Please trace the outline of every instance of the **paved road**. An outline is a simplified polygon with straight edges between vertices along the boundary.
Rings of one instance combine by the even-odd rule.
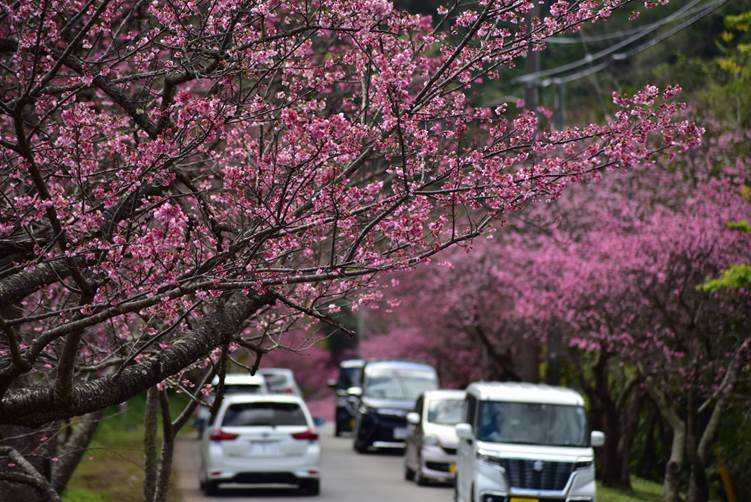
[[[175,458],[178,486],[183,502],[215,501],[250,502],[272,501],[277,502],[315,500],[331,502],[450,502],[453,498],[452,489],[448,487],[419,487],[412,483],[403,480],[402,456],[390,454],[376,454],[358,455],[352,449],[350,438],[334,438],[330,427],[324,427],[322,431],[323,456],[322,463],[322,488],[320,497],[316,498],[297,496],[294,491],[277,492],[254,490],[226,490],[216,497],[207,498],[203,496],[198,487],[198,442],[194,439],[184,439],[178,442]]]

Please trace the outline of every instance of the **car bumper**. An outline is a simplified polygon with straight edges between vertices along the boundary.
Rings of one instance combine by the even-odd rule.
[[[308,451],[303,455],[291,457],[264,457],[255,459],[249,458],[234,458],[219,454],[218,449],[210,451],[203,478],[207,480],[247,484],[296,484],[298,479],[311,479],[320,477],[320,444],[308,446]]]
[[[367,414],[360,417],[359,432],[360,438],[375,448],[388,448],[403,449],[405,445],[406,428],[407,424],[405,417],[387,415]],[[400,430],[403,431],[401,435],[396,432]]]
[[[424,478],[439,482],[450,482],[455,478],[456,454],[446,452],[442,447],[436,446],[423,446],[421,452],[421,473]]]
[[[513,497],[535,499],[541,502],[596,502],[596,487],[593,474],[586,473],[573,473],[564,490],[559,491],[549,490],[538,490],[522,489],[508,486],[505,480],[505,475],[488,471],[488,469],[479,468],[475,474],[475,483],[478,499],[471,502],[506,502]]]

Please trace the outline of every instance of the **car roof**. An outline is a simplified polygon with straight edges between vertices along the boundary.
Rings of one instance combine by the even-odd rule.
[[[224,396],[224,402],[225,406],[229,406],[235,404],[261,402],[296,403],[304,406],[304,400],[299,396],[288,394],[232,394],[234,395]]]
[[[279,368],[274,367],[270,368],[262,368],[258,371],[263,374],[266,373],[280,375],[293,376],[293,370],[286,368]]]
[[[238,373],[236,374],[227,374],[224,379],[225,385],[265,385],[265,380],[263,376],[259,374],[252,375],[248,373]],[[212,381],[212,386],[217,386],[219,383],[219,377],[216,375]]]
[[[583,397],[577,392],[568,388],[537,384],[510,382],[475,382],[468,386],[467,393],[475,396],[480,400],[552,404],[569,405],[584,405]]]
[[[436,390],[431,390],[423,392],[425,399],[429,400],[436,399],[464,399],[466,395],[466,392],[462,390],[457,390],[440,389]]]
[[[366,370],[373,367],[382,367],[406,369],[427,370],[435,372],[435,369],[431,366],[426,364],[403,360],[376,360],[367,362],[365,366]]]

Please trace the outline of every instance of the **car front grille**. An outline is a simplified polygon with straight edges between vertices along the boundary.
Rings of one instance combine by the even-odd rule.
[[[570,462],[554,462],[524,459],[500,459],[500,463],[505,469],[510,485],[515,488],[546,490],[563,490],[575,468],[575,464]]]
[[[457,448],[453,448],[442,446],[443,451],[447,454],[450,455],[456,455],[457,453]]]
[[[432,470],[437,471],[449,473],[450,469],[450,463],[439,462],[425,461],[425,467]]]

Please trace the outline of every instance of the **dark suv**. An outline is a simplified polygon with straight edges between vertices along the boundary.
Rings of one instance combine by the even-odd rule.
[[[354,449],[361,454],[371,448],[381,449],[390,448],[404,449],[407,432],[406,414],[413,409],[416,400],[424,391],[438,389],[438,379],[435,369],[428,365],[405,361],[371,361],[362,368],[361,387],[350,388],[349,394],[357,398],[357,410],[355,418],[355,426]]]
[[[351,388],[360,386],[360,378],[362,369],[366,362],[361,359],[351,359],[342,361],[339,366],[339,374],[338,379],[329,381],[328,385],[334,389],[336,393],[335,424],[335,436],[341,436],[342,432],[350,431],[354,430],[354,421],[357,399],[349,395],[347,391]]]

